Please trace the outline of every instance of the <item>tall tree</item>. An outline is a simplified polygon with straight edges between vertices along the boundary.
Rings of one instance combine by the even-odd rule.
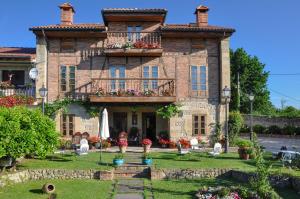
[[[255,56],[250,56],[243,48],[239,48],[234,51],[232,50],[230,51],[231,73],[231,82],[232,96],[230,105],[232,110],[239,111],[243,113],[250,113],[250,101],[248,96],[251,92],[255,96],[253,106],[253,111],[264,114],[270,114],[275,109],[270,101],[270,93],[267,87],[267,83],[269,72],[265,71],[265,64],[261,63],[259,59]],[[238,77],[240,84],[240,92],[238,92]]]

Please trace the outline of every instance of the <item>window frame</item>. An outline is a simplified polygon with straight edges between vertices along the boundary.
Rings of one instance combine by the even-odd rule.
[[[146,89],[157,90],[158,88],[159,71],[159,67],[158,65],[154,65],[150,66],[151,65],[146,65],[142,67],[142,78],[144,79],[143,82],[143,89],[146,90]],[[153,68],[157,68],[156,71],[157,69],[156,74],[157,72],[157,77],[153,77],[154,72],[153,69]],[[145,68],[148,68],[148,73],[147,78],[145,75]],[[155,78],[155,80],[144,80],[147,79],[152,79]]]
[[[70,92],[74,91],[76,88],[76,74],[77,66],[75,65],[69,65],[71,66],[64,65],[60,65],[59,70],[59,91],[63,93]],[[62,74],[63,74],[62,69],[64,66],[65,68],[65,76],[63,79]],[[71,68],[74,68],[74,72],[71,72]],[[70,76],[72,75],[70,74],[74,74],[74,78]],[[65,80],[65,84],[61,83],[64,81],[62,80]],[[72,85],[74,89],[72,91],[71,87]],[[62,88],[63,84],[65,87],[65,89]],[[75,83],[70,83],[73,82]]]
[[[61,132],[62,136],[69,137],[74,135],[75,131],[75,114],[61,114],[61,126],[60,124]],[[70,118],[72,118],[72,122],[70,123]],[[72,129],[70,128],[71,123],[72,124]],[[73,133],[70,133],[70,129],[72,132]]]
[[[207,115],[205,114],[192,114],[192,134],[193,136],[206,135],[207,133]],[[204,118],[204,126],[202,123],[202,118]],[[195,122],[195,117],[198,117],[198,120],[196,121]],[[197,122],[198,126],[196,128],[195,125]],[[197,133],[195,133],[195,131],[197,128]],[[205,132],[203,133],[202,134],[202,129]]]
[[[205,65],[191,65],[190,68],[190,85],[189,87],[191,96],[194,97],[204,98],[208,96],[208,67]],[[202,81],[205,80],[204,82]]]
[[[109,86],[112,91],[115,91],[119,89],[125,90],[126,88],[126,80],[123,79],[126,79],[127,74],[126,70],[126,66],[124,65],[110,65],[109,68],[109,77],[114,79],[115,80],[110,80],[110,86]],[[121,69],[125,69],[122,71],[122,75],[124,71],[124,73],[124,77],[120,77],[121,71]],[[112,68],[113,68],[115,69],[114,74],[114,78],[112,75]],[[121,78],[121,80],[117,80],[120,78]]]

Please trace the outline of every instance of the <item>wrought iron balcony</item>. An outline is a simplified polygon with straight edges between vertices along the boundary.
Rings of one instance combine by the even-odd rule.
[[[33,87],[29,88],[0,88],[0,96],[10,96],[15,95],[31,97],[35,97],[35,88]]]
[[[91,102],[132,102],[136,103],[143,102],[176,102],[175,83],[175,79],[163,78],[158,79],[152,78],[102,78],[100,79],[92,79],[92,92],[90,96]]]

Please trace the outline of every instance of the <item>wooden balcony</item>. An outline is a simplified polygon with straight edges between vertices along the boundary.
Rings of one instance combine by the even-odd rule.
[[[161,37],[159,32],[107,32],[107,45],[104,51],[107,56],[161,56],[163,51],[161,47]]]
[[[165,78],[161,79],[147,78],[104,78],[100,79],[92,79],[92,93],[90,96],[90,101],[93,102],[116,103],[122,102],[131,103],[171,103],[176,101],[175,84],[175,79],[169,79]]]

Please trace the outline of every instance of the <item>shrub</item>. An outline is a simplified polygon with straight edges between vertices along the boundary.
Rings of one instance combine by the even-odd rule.
[[[244,139],[240,138],[235,140],[235,145],[236,145],[240,148],[248,148],[253,146],[252,142],[249,140]]]
[[[296,132],[297,128],[293,126],[287,125],[282,129],[281,133],[287,135],[296,135]]]
[[[296,130],[295,128],[296,135],[300,135],[300,127],[296,127]]]
[[[245,125],[241,127],[240,132],[241,133],[249,133],[250,132],[250,128],[247,126]]]
[[[260,125],[257,125],[253,126],[253,131],[258,134],[263,134],[267,132],[267,127]]]
[[[273,126],[269,126],[267,132],[270,134],[281,134],[281,128],[275,125],[271,125]]]
[[[48,153],[53,152],[56,147],[57,147],[59,142],[58,137],[58,133],[55,129],[55,124],[52,120],[45,116],[38,110],[31,110],[27,108],[23,107],[16,107],[10,108],[0,107],[0,157],[9,156],[13,158],[18,158],[25,155],[30,155],[35,154],[39,157],[45,157]]]
[[[151,157],[150,153],[143,153],[142,159],[152,159],[152,155]]]
[[[116,154],[114,158],[115,160],[120,159],[124,159],[124,154],[120,153]]]
[[[234,141],[234,139],[238,136],[241,129],[243,125],[244,121],[240,113],[236,111],[229,113],[228,129],[229,137],[229,141],[230,143]]]

